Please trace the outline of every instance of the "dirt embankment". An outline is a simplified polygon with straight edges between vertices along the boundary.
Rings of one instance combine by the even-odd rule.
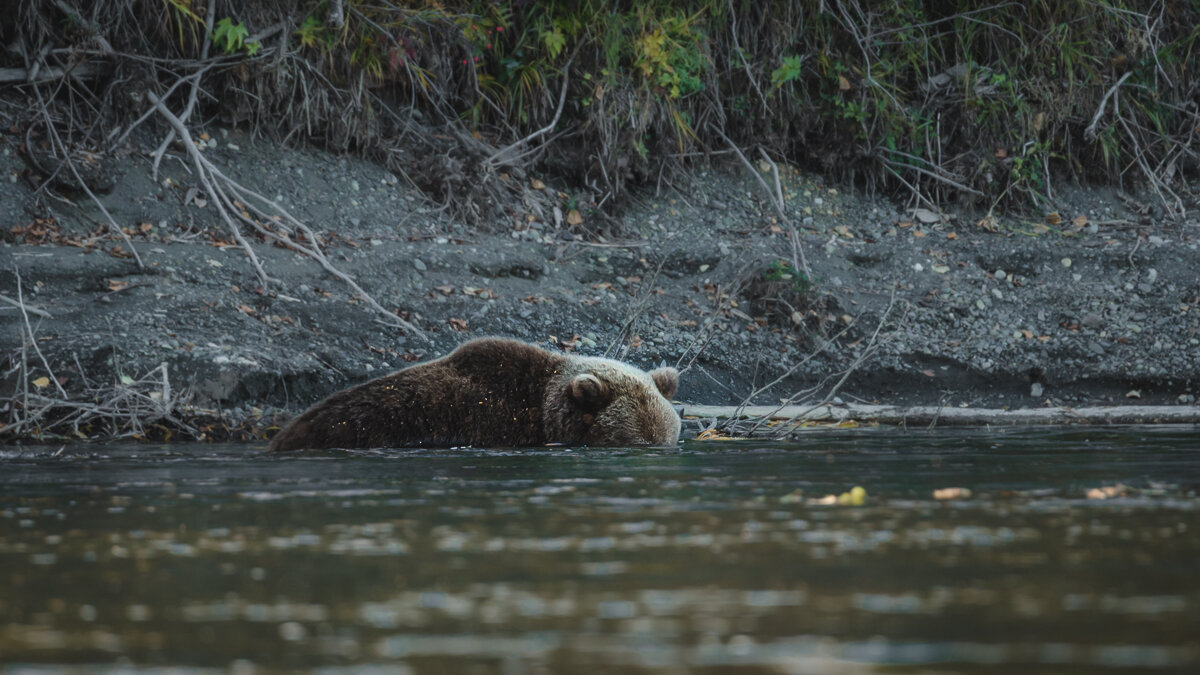
[[[588,213],[578,226],[560,219],[575,205],[573,193],[554,194],[561,210],[513,208],[489,233],[449,220],[384,168],[355,159],[277,146],[218,129],[202,152],[232,178],[280,204],[316,231],[331,265],[354,278],[379,304],[420,327],[423,336],[384,324],[347,285],[309,258],[261,240],[249,242],[273,283],[264,284],[184,164],[169,153],[155,184],[145,152],[131,153],[111,168],[114,184],[98,198],[128,234],[144,267],[138,268],[125,243],[96,225],[106,219],[85,195],[33,193],[13,134],[0,136],[0,232],[0,293],[34,311],[0,306],[0,353],[5,362],[6,425],[21,419],[12,407],[21,396],[96,398],[107,387],[142,387],[145,398],[218,410],[226,421],[301,408],[332,391],[447,351],[470,336],[505,335],[594,355],[608,352],[642,365],[677,364],[684,372],[679,401],[712,404],[819,401],[831,393],[846,401],[923,405],[1010,407],[1099,404],[1190,404],[1200,388],[1200,222],[1157,220],[1152,205],[1115,191],[1057,186],[1057,213],[1045,219],[918,211],[785,170],[781,188],[799,236],[794,245],[759,185],[741,166],[714,169],[664,183],[637,196],[616,222]],[[601,224],[619,239],[585,236]]]

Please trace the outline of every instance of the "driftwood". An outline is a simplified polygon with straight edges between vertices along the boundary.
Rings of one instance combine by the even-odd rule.
[[[843,405],[797,406],[728,406],[684,405],[681,413],[686,417],[727,419],[737,416],[749,419],[788,420],[798,423],[809,422],[842,422],[849,421],[886,424],[965,426],[1067,424],[1200,424],[1200,406],[1187,405],[1169,406],[1113,406],[1073,408],[1065,407],[1032,408],[1011,410],[1003,409],[847,404]]]
[[[99,73],[100,69],[88,64],[80,64],[72,68],[55,67],[55,66],[31,70],[27,70],[23,68],[0,68],[0,84],[42,82],[58,80],[67,75],[71,75],[78,78],[87,78],[92,77]]]

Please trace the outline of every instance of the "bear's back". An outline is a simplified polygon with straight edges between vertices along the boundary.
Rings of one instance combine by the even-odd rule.
[[[306,411],[273,439],[269,449],[279,451],[303,448],[486,445],[516,446],[545,444],[542,406],[548,381],[567,359],[523,342],[486,337],[466,343],[445,357],[408,368],[334,394]]]

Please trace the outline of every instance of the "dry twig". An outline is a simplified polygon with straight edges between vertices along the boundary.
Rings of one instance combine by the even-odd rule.
[[[264,284],[274,280],[267,275],[248,241],[243,237],[235,219],[266,237],[315,260],[328,272],[343,281],[374,310],[385,317],[381,322],[413,333],[428,341],[428,337],[418,327],[384,308],[351,277],[332,265],[321,248],[317,237],[308,226],[301,222],[272,200],[246,188],[228,177],[199,151],[182,121],[170,111],[160,99],[151,92],[146,92],[149,99],[173,128],[186,147],[196,169],[198,176],[236,240],[246,252]],[[270,230],[254,219],[243,215],[237,202],[285,230],[283,234]],[[307,240],[307,245],[289,235],[297,229]]]

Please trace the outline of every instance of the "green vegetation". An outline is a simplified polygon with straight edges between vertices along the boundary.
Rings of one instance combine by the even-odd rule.
[[[233,24],[229,18],[225,17],[218,21],[214,27],[212,39],[214,45],[228,54],[232,54],[244,49],[250,57],[256,55],[261,46],[259,42],[245,40],[250,33],[243,23]]]
[[[1177,204],[1200,167],[1200,119],[1195,92],[1200,85],[1200,2],[1160,2],[1152,12],[1133,0],[1069,0],[1027,3],[972,0],[902,0],[889,4],[854,0],[650,0],[646,2],[374,2],[351,0],[335,4],[344,20],[332,21],[330,0],[218,2],[211,40],[220,52],[258,58],[253,69],[222,66],[205,75],[205,90],[251,92],[252,122],[285,135],[303,134],[340,147],[379,153],[441,199],[497,167],[493,150],[527,139],[500,163],[513,170],[548,169],[609,196],[620,196],[627,186],[729,145],[762,146],[778,158],[879,189],[921,192],[934,200],[967,195],[981,203],[1039,204],[1066,178],[1147,182],[1170,204]],[[122,11],[98,12],[94,28],[119,53],[194,60],[201,50],[205,4],[199,0],[156,0]],[[0,38],[10,45],[18,34],[55,47],[76,40],[54,3],[33,3],[0,26]],[[416,147],[387,147],[419,121],[428,134],[448,128],[469,147],[454,148],[425,137]],[[462,181],[426,174],[442,165],[423,161],[428,153],[456,155],[456,167],[476,176]],[[285,30],[259,45],[247,37],[279,23]],[[12,55],[0,57],[0,65],[18,65]]]
[[[771,282],[790,282],[792,292],[803,295],[813,289],[813,282],[803,271],[799,271],[789,262],[780,259],[775,261],[768,266],[763,274],[765,280]]]

